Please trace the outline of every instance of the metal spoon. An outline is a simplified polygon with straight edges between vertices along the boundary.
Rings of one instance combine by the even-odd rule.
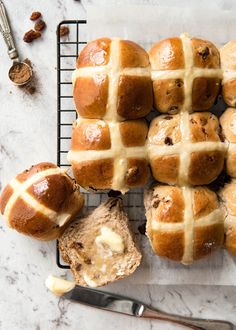
[[[8,75],[9,79],[16,85],[20,86],[24,85],[30,81],[32,77],[33,73],[32,69],[27,63],[23,62],[20,61],[18,53],[15,46],[12,34],[10,27],[9,21],[7,17],[6,10],[2,0],[0,0],[0,32],[2,33],[3,37],[8,49],[8,54],[11,60],[13,60],[13,64],[9,70]],[[16,72],[21,69],[25,70],[27,74],[26,75],[26,79],[19,82],[13,80],[13,73]]]

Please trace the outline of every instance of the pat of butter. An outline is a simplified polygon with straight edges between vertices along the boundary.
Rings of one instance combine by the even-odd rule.
[[[68,281],[61,278],[58,278],[52,275],[49,275],[45,282],[46,287],[52,292],[56,295],[61,296],[65,293],[70,291],[75,287],[75,283],[73,282]]]
[[[62,227],[71,217],[71,214],[67,213],[60,213],[62,214],[58,214],[57,216],[56,223],[60,226],[58,227]]]
[[[122,237],[118,234],[109,228],[105,226],[101,228],[101,235],[97,236],[95,240],[96,244],[99,245],[104,244],[108,245],[113,252],[122,253],[124,252],[124,243]]]
[[[84,278],[84,280],[88,286],[93,288],[97,287],[97,283],[89,277],[89,274],[88,276],[85,272],[83,276]]]

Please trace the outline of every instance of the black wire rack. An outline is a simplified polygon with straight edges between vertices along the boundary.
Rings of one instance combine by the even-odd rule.
[[[76,120],[77,116],[73,100],[71,75],[75,68],[76,58],[86,43],[86,20],[67,20],[62,22],[58,25],[57,42],[57,166],[64,168],[68,168],[70,173],[70,165],[67,161],[67,156],[70,146],[72,123]],[[143,189],[134,189],[127,193],[123,198],[124,209],[128,214],[135,234],[141,237],[140,233],[138,229],[141,225],[145,223],[145,218],[143,204]],[[89,193],[82,189],[80,190],[84,193],[85,203],[85,211],[91,211],[107,199],[107,193]],[[57,243],[56,257],[56,261],[59,268],[69,269],[68,265],[63,264]],[[69,35],[66,37],[60,38],[59,30],[62,25],[68,26],[70,31]]]

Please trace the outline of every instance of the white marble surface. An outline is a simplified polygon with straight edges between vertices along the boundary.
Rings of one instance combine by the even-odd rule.
[[[0,52],[1,56],[0,71],[0,187],[4,186],[9,179],[16,173],[35,163],[42,161],[56,161],[56,43],[55,32],[57,23],[64,19],[85,18],[86,14],[81,3],[73,0],[42,1],[28,0],[5,0],[19,50],[23,58],[28,57],[34,64],[38,80],[38,91],[33,95],[27,95],[21,90],[11,85],[7,78],[7,73],[10,63],[1,37],[0,39]],[[2,221],[0,227],[0,290],[1,294],[0,303],[0,329],[7,330],[82,329],[110,330],[117,329],[181,329],[183,328],[166,323],[131,318],[99,311],[58,299],[48,292],[44,286],[44,280],[50,272],[58,275],[66,273],[58,270],[55,263],[55,248],[54,243],[41,243],[20,235],[8,229]],[[107,290],[131,296],[166,311],[191,316],[226,319],[236,323],[236,287],[211,287],[195,286],[189,287],[171,286],[132,286],[124,281],[107,287]],[[47,26],[42,39],[28,45],[22,42],[23,33],[33,25],[28,18],[33,10],[42,11]]]

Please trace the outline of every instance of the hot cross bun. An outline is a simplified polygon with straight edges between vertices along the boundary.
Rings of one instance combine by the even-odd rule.
[[[147,147],[152,173],[156,180],[164,183],[184,185],[188,184],[193,185],[201,185],[208,184],[218,177],[224,166],[224,161],[227,145],[223,142],[217,117],[211,113],[207,112],[198,112],[190,114],[185,112],[174,115],[161,115],[155,118],[151,123],[148,135],[148,140]]]
[[[146,191],[144,200],[146,211],[147,223],[146,230],[153,249],[156,254],[184,264],[190,264],[195,260],[197,260],[210,254],[218,248],[222,246],[224,238],[224,217],[215,193],[205,187],[182,187],[162,185],[158,185]]]
[[[83,206],[84,200],[73,180],[66,174],[65,170],[60,169],[55,165],[51,163],[40,163],[17,175],[5,188],[2,193],[0,200],[0,207],[1,213],[6,220],[9,226],[19,232],[41,240],[51,240],[59,237],[62,232],[68,224],[78,213]]]
[[[129,120],[119,123],[93,119],[84,119],[80,118],[74,123],[73,127],[71,149],[68,155],[68,160],[72,165],[73,173],[78,184],[87,189],[97,190],[104,189],[113,189],[124,193],[130,188],[144,185],[147,181],[149,177],[149,168],[145,145],[148,129],[145,120]]]
[[[220,57],[217,48],[209,41],[195,38],[191,38],[185,33],[179,37],[169,38],[154,44],[149,53],[152,71],[152,75],[154,95],[154,105],[161,113],[176,113],[183,110],[191,112],[208,110],[214,104],[220,88],[220,83],[222,76],[222,72],[220,68]]]
[[[76,107],[78,113],[81,117],[102,119],[109,120],[132,119],[137,119],[146,116],[151,110],[153,100],[151,76],[149,59],[148,55],[144,49],[132,41],[116,39],[100,38],[87,44],[81,52],[77,62],[76,69],[73,74],[73,94]]]

